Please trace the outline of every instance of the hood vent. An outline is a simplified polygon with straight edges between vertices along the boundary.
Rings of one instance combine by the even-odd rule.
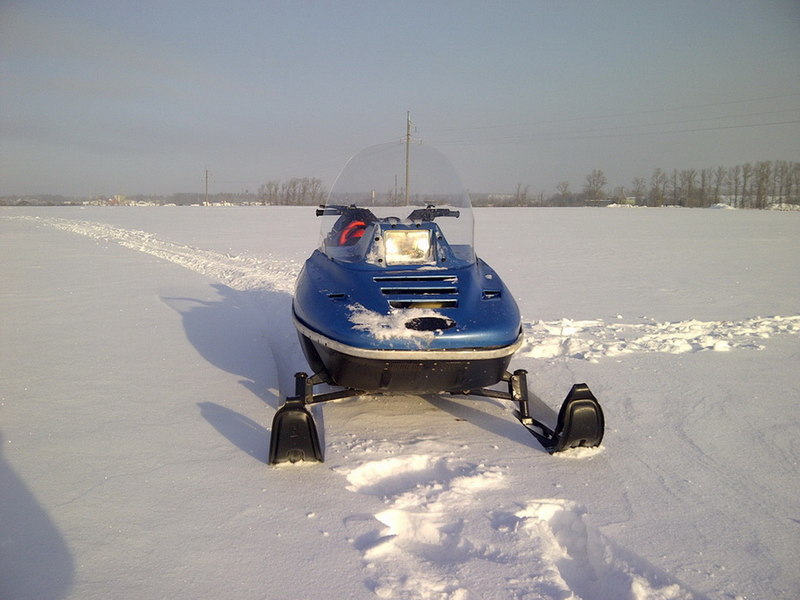
[[[453,308],[458,306],[458,278],[454,275],[416,275],[390,275],[374,277],[374,281],[380,285],[381,292],[387,299],[392,308]]]
[[[409,320],[405,323],[405,327],[412,330],[429,332],[432,331],[442,331],[454,327],[457,323],[451,319],[439,317],[418,317]]]

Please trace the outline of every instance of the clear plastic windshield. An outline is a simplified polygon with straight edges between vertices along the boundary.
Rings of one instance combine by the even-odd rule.
[[[428,145],[399,142],[369,147],[352,157],[337,179],[320,214],[322,218],[320,250],[333,258],[350,262],[363,261],[380,266],[425,265],[432,267],[449,267],[474,261],[473,239],[474,223],[469,199],[453,167],[445,156]]]

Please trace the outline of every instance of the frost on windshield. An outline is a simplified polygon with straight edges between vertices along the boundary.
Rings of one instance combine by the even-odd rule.
[[[407,146],[401,142],[370,147],[351,158],[337,179],[320,214],[322,218],[320,249],[334,259],[354,262],[361,261],[383,267],[409,267],[445,268],[474,262],[473,237],[473,218],[469,199],[452,165],[441,153],[429,146],[418,144]]]

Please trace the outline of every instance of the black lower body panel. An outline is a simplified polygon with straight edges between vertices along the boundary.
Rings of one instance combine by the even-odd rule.
[[[470,358],[466,352],[453,352],[454,359],[442,358],[443,352],[436,352],[436,359],[425,359],[425,351],[419,351],[420,359],[391,359],[391,351],[386,351],[381,358],[355,356],[313,341],[299,332],[301,345],[311,368],[317,373],[322,373],[331,385],[373,392],[430,393],[443,392],[456,392],[493,385],[502,380],[513,354],[513,350],[505,355],[477,358],[481,354],[476,352],[476,358]]]

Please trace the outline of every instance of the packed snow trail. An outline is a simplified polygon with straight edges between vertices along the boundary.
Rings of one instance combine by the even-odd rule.
[[[160,258],[221,282],[235,291],[256,293],[264,305],[262,309],[267,312],[274,308],[274,302],[268,302],[267,294],[275,292],[292,295],[299,265],[294,262],[267,257],[237,256],[198,248],[159,239],[149,232],[121,228],[98,222],[47,217],[13,217],[99,240],[116,243],[121,246]],[[288,331],[279,320],[263,319],[263,325],[269,330],[268,341],[275,365],[278,390],[269,390],[277,396],[286,397],[294,391],[291,373],[295,372],[299,357],[299,351],[288,354],[284,351],[293,341],[293,332]],[[264,392],[259,390],[257,394],[263,396]]]
[[[294,282],[300,266],[293,261],[275,259],[271,257],[261,258],[245,256],[235,256],[188,246],[158,239],[152,234],[142,231],[119,228],[104,223],[49,217],[20,216],[22,217],[1,217],[5,219],[19,219],[104,241],[117,243],[121,246],[158,257],[219,281],[236,290],[247,291],[263,289],[291,294],[294,289]]]

